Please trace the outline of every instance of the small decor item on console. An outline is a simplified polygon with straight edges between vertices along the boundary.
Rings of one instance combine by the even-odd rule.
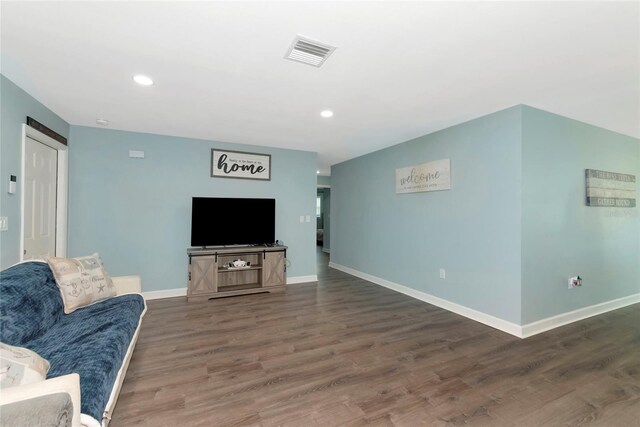
[[[229,268],[243,268],[250,267],[251,263],[250,262],[239,259],[238,259],[229,263]]]

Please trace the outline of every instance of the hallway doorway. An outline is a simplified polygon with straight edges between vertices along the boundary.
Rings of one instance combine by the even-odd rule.
[[[331,189],[328,187],[317,187],[316,222],[316,246],[326,253],[330,253],[330,205]]]
[[[329,270],[329,262],[330,260],[329,253],[323,251],[322,247],[318,246],[316,250],[317,267],[316,271],[317,271],[318,280],[324,279],[327,277]]]

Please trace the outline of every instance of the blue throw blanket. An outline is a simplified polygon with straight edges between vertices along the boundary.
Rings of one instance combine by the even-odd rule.
[[[70,314],[64,314],[62,300],[49,266],[40,262],[29,262],[12,267],[0,273],[0,341],[13,345],[29,348],[52,363],[48,378],[74,373],[80,374],[81,398],[81,412],[101,421],[116,378],[145,306],[143,298],[139,295],[123,295],[79,309]]]

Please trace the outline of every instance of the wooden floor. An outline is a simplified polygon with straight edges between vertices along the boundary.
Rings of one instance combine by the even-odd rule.
[[[285,294],[260,294],[187,304],[184,298],[149,301],[149,309],[112,419],[111,427],[139,425],[154,426],[409,426],[432,425],[550,426],[640,426],[640,305],[631,306],[523,340],[430,305],[327,267],[327,256],[319,253],[318,283],[289,286]]]

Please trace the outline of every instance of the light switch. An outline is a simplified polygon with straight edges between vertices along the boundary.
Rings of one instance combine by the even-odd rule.
[[[302,223],[304,222],[304,216],[301,215],[299,218],[299,222]]]
[[[4,217],[0,217],[0,231],[8,231],[8,217],[2,216]]]
[[[310,222],[310,215],[307,215],[305,218],[305,220],[307,223]]]

